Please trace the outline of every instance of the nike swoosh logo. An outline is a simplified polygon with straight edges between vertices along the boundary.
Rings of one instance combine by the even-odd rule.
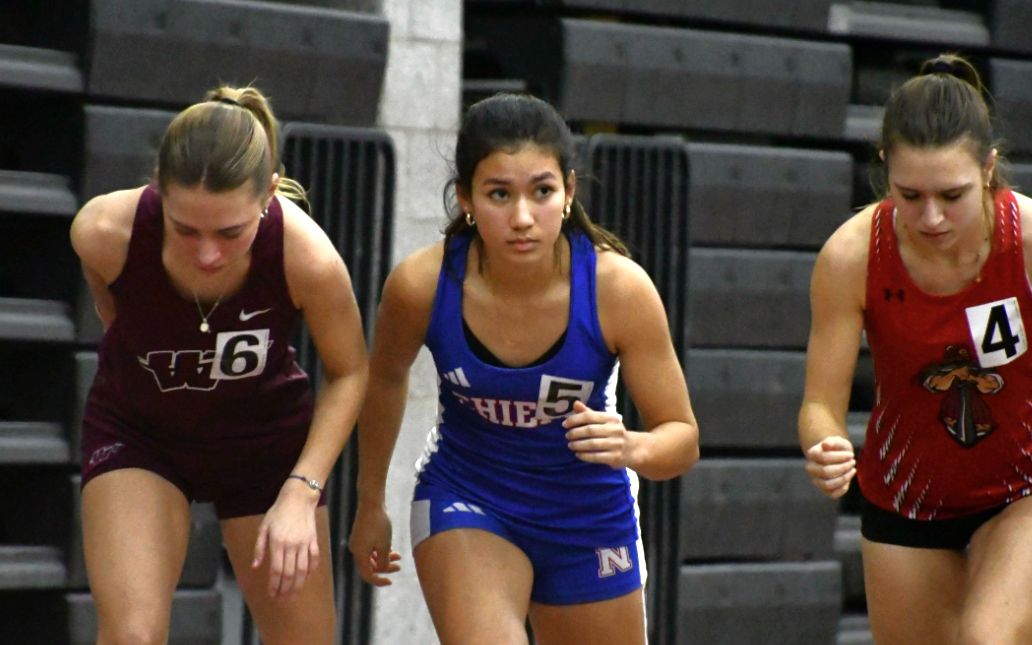
[[[272,311],[272,307],[268,309],[260,310],[249,313],[245,313],[242,309],[239,315],[239,320],[245,322],[261,314],[266,313]]]

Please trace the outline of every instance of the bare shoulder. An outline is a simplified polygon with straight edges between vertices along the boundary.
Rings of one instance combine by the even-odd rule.
[[[818,255],[811,283],[811,298],[816,302],[825,298],[830,298],[844,302],[843,298],[850,300],[862,309],[866,295],[866,283],[871,231],[877,204],[871,204],[842,224],[825,243]]]
[[[92,198],[79,211],[73,221],[70,233],[72,245],[84,264],[101,275],[108,284],[114,281],[121,272],[127,254],[137,207],[144,187],[113,192]]]
[[[291,297],[297,307],[303,311],[308,303],[324,301],[335,290],[350,290],[351,286],[349,274],[341,257],[321,227],[295,203],[286,198],[276,195],[283,213],[284,270]]]
[[[668,335],[668,324],[664,306],[652,279],[642,267],[631,259],[614,251],[597,249],[596,283],[597,312],[602,331],[610,350],[618,354],[629,345],[648,339],[666,339]]]
[[[615,303],[627,298],[632,300],[650,292],[657,292],[650,277],[642,267],[632,259],[614,251],[603,249],[596,249],[597,256],[596,267],[596,288],[600,298],[612,299]]]
[[[444,256],[444,243],[440,242],[416,251],[401,261],[392,271],[387,280],[384,291],[385,299],[389,295],[391,299],[415,312],[425,312],[428,316],[433,307]]]

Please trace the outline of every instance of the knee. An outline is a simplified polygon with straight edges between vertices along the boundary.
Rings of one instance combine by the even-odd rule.
[[[149,624],[141,621],[109,626],[101,626],[97,645],[166,645],[168,641],[168,625]]]
[[[963,615],[961,619],[956,645],[1021,645],[1028,642],[1027,637],[1023,635],[1018,626],[998,616]]]

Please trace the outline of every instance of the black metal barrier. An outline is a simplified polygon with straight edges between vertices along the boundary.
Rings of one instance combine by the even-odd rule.
[[[688,353],[689,229],[688,225],[689,161],[687,146],[680,138],[598,134],[589,138],[581,148],[581,156],[587,175],[579,182],[580,196],[593,220],[622,237],[634,258],[649,273],[665,305],[674,347],[683,365]],[[677,614],[680,484],[678,480],[655,482],[642,480],[640,490],[641,528],[648,566],[647,605],[650,644],[674,645],[677,632]],[[622,385],[619,392],[619,407],[629,427],[636,427],[640,420]]]
[[[392,140],[380,130],[299,123],[291,123],[283,128],[283,161],[287,176],[300,182],[307,190],[311,216],[325,231],[348,267],[366,333],[372,330],[382,286],[390,270],[393,235],[395,161]],[[373,602],[372,588],[361,580],[346,545],[357,502],[357,461],[356,438],[353,434],[327,484],[337,614],[339,626],[338,645],[367,645],[371,639]],[[295,340],[299,362],[318,388],[322,367],[307,329],[302,328]],[[244,643],[257,642],[250,616],[245,616]]]

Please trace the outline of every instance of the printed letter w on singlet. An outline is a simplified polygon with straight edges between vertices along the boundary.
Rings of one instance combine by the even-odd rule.
[[[599,577],[608,577],[614,575],[617,571],[624,572],[631,570],[633,567],[633,563],[629,554],[628,546],[616,548],[600,548],[596,549],[599,559]]]
[[[210,373],[215,354],[213,351],[185,350],[183,351],[156,351],[148,353],[146,358],[138,357],[141,366],[153,374],[160,390],[166,392],[184,389],[210,391],[218,385],[218,380],[212,379]]]

